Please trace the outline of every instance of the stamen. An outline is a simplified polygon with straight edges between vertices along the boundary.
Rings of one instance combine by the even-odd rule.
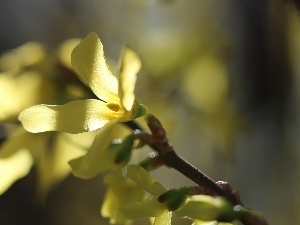
[[[112,111],[117,112],[119,111],[120,107],[118,104],[110,103],[106,105],[108,106],[107,107],[112,110]]]

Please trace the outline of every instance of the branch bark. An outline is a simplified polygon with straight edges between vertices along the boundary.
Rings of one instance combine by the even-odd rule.
[[[224,197],[235,206],[238,205],[243,205],[240,199],[238,191],[233,188],[229,183],[221,181],[216,182],[200,170],[194,166],[178,155],[176,153],[173,148],[169,143],[166,134],[166,132],[161,123],[156,117],[151,114],[149,114],[147,118],[147,122],[148,126],[152,133],[150,134],[144,131],[138,124],[133,121],[125,122],[126,125],[134,131],[135,137],[151,147],[159,154],[160,159],[155,161],[163,162],[163,164],[176,170],[184,175],[188,178],[193,181],[201,187],[205,189],[204,193],[205,192],[215,196],[215,195]],[[251,210],[244,211],[244,216],[239,220],[245,225],[268,225],[267,221],[259,214],[255,213]]]

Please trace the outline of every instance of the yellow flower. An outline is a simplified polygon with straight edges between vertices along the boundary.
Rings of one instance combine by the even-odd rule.
[[[94,132],[75,134],[62,133],[55,135],[51,133],[30,134],[21,127],[17,127],[12,133],[9,138],[2,143],[0,147],[0,174],[1,178],[0,189],[0,195],[6,191],[14,182],[28,174],[34,163],[35,167],[35,173],[37,176],[37,191],[38,197],[43,198],[52,187],[67,176],[70,172],[70,169],[67,163],[72,158],[77,157],[85,152],[88,147],[90,141],[94,138],[95,134]]]
[[[46,55],[46,52],[44,48],[40,43],[34,42],[28,42],[24,44],[1,55],[0,62],[0,70],[8,72],[8,71],[13,72],[17,72],[22,70],[26,67],[31,67],[36,65],[42,62],[42,61]]]
[[[61,86],[66,87],[66,90],[59,91],[59,97],[56,93],[54,98],[54,80],[59,80],[55,77],[62,74],[57,70],[57,60],[55,56],[46,51],[40,43],[28,42],[0,56],[0,89],[0,122],[5,132],[5,138],[0,146],[0,175],[1,179],[0,188],[0,195],[6,191],[14,182],[28,174],[34,165],[36,177],[36,188],[37,200],[42,201],[50,189],[67,176],[70,172],[70,168],[67,163],[71,159],[85,153],[95,136],[95,132],[75,134],[64,133],[56,134],[50,132],[34,134],[26,132],[22,126],[16,125],[16,119],[21,111],[31,106],[47,101],[75,98],[67,91],[71,85],[63,85],[59,84],[57,89]],[[65,66],[71,65],[71,52],[75,46],[76,40],[69,40],[60,45],[60,62]],[[80,41],[81,40],[77,40],[77,45]]]
[[[104,179],[104,183],[108,184],[108,189],[105,195],[105,198],[102,205],[101,209],[101,213],[103,217],[109,218],[111,224],[130,224],[130,220],[120,211],[120,207],[124,205],[142,201],[145,195],[145,194],[141,187],[129,178],[122,176],[121,172],[112,171],[106,175]]]
[[[222,197],[214,197],[206,195],[196,195],[189,197],[183,206],[177,210],[176,211],[177,215],[184,217],[190,218],[194,220],[209,221],[221,220],[221,218],[232,217],[232,220],[238,217],[239,212],[235,212],[232,205],[226,200]]]
[[[111,122],[106,124],[103,128],[98,131],[92,144],[86,154],[78,158],[71,160],[69,163],[72,169],[74,175],[83,179],[89,179],[94,177],[100,173],[113,170],[118,170],[126,165],[123,163],[116,163],[116,157],[120,149],[116,143],[113,148],[113,134],[115,129],[120,128],[118,127],[114,126],[118,124]],[[133,145],[133,138],[131,141],[129,148]]]
[[[63,105],[37,105],[29,108],[20,113],[19,119],[27,131],[34,133],[49,131],[60,131],[72,133],[77,133],[90,131],[99,129],[110,121],[122,122],[131,120],[140,116],[145,112],[145,108],[135,101],[134,90],[136,79],[136,75],[141,66],[140,58],[128,47],[124,47],[119,70],[119,82],[111,72],[106,63],[103,50],[103,46],[96,34],[92,32],[77,45],[74,49],[71,56],[71,62],[75,71],[83,82],[90,87],[90,88],[99,99],[92,99],[72,101]]]
[[[166,189],[150,175],[148,171],[137,165],[131,165],[127,166],[127,177],[133,181],[143,189],[147,194],[148,192],[148,197],[141,201],[137,201],[130,203],[124,204],[120,207],[120,211],[129,219],[151,218],[151,225],[171,225],[172,212],[169,212],[166,205],[158,201],[157,197],[167,191]]]
[[[28,140],[27,134],[29,133],[24,131],[24,132],[17,131],[12,137],[6,140],[1,144],[0,151],[0,174],[1,178],[0,191],[0,195],[4,193],[14,182],[21,178],[26,176],[29,172],[32,166],[33,162],[32,154],[28,149],[25,143],[25,147],[23,142]],[[36,141],[39,141],[39,136]]]
[[[104,179],[104,182],[110,186],[106,194],[101,210],[102,216],[109,218],[111,224],[129,224],[134,219],[138,219],[152,217],[151,224],[156,225],[171,225],[171,221],[172,213],[167,210],[165,205],[158,202],[156,196],[166,191],[166,189],[152,177],[147,171],[136,165],[129,165],[127,168],[127,177],[122,176],[120,172],[109,172]],[[146,192],[151,195],[154,196],[147,197]]]

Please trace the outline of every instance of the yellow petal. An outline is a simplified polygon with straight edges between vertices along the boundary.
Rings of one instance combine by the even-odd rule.
[[[6,71],[10,70],[19,69],[23,67],[30,66],[35,64],[42,60],[45,55],[45,51],[42,45],[36,42],[28,42],[14,49],[9,51],[1,56],[0,61],[0,70]]]
[[[127,218],[132,219],[136,219],[154,217],[158,217],[168,210],[167,209],[166,205],[159,202],[158,203],[157,197],[149,197],[142,201],[126,204],[120,207],[120,210]]]
[[[28,174],[33,162],[33,160],[30,154],[27,150],[24,149],[17,152],[9,157],[4,159],[0,159],[0,175],[1,179],[0,186],[0,195],[4,192],[17,180],[27,175]]]
[[[43,94],[49,94],[48,90],[43,89],[43,80],[39,74],[31,71],[27,71],[17,76],[7,73],[0,73],[0,109],[1,107],[0,114],[0,120],[3,120],[12,118],[16,118],[19,113],[26,108],[36,104],[41,103],[41,101],[45,95]]]
[[[112,142],[113,138],[112,134],[112,130],[116,121],[112,121],[107,124],[100,130],[98,132],[91,146],[86,155],[80,157],[72,160],[69,163],[72,168],[72,171],[74,175],[83,179],[89,179],[94,177],[100,173],[110,169],[115,165],[114,160],[116,153],[115,151],[107,151],[108,146]]]
[[[221,197],[214,197],[206,195],[195,195],[190,197],[184,205],[176,211],[177,214],[182,217],[187,217],[200,220],[209,221],[217,220],[221,215],[232,214],[232,205],[223,198]]]
[[[198,220],[194,220],[193,224],[191,225],[218,225],[219,224],[218,221],[206,221]]]
[[[39,134],[33,134],[29,133],[26,131],[21,127],[19,127],[10,135],[8,139],[7,139],[1,144],[0,151],[0,158],[8,158],[17,152],[22,149],[26,149],[30,151],[33,157],[34,158],[39,156],[42,151],[41,149],[43,149],[44,141],[45,141],[43,135]],[[35,147],[38,148],[38,152],[35,152],[34,149]]]
[[[160,195],[165,192],[166,192],[166,189],[150,175],[150,173],[141,167],[137,165],[132,164],[132,165],[127,166],[127,176],[138,184],[145,190],[151,194],[156,196]]]
[[[119,211],[120,207],[137,202],[142,201],[145,195],[144,191],[134,182],[132,180],[122,176],[121,172],[111,172],[106,175],[104,179],[104,183],[108,185],[108,189],[105,196],[101,209],[101,215],[110,219],[110,224],[129,224],[129,220],[125,216],[124,214]]]
[[[88,36],[81,41],[74,49],[71,56],[71,62],[75,71],[79,76],[82,80],[82,81],[88,85],[98,98],[103,100],[107,102],[115,101],[115,99],[118,99],[118,83],[116,77],[111,74],[110,70],[107,65],[104,55],[103,46],[96,33],[91,32]]]
[[[111,119],[112,111],[108,109],[104,103],[98,100],[91,100],[84,100],[72,101],[64,105],[59,106],[49,105],[37,105],[29,108],[20,113],[19,118],[23,125],[26,130],[33,133],[36,133],[48,131],[59,131],[71,133],[77,133],[91,131],[98,129],[105,125]]]
[[[173,212],[167,212],[169,211],[165,212],[158,217],[156,217],[154,222],[153,225],[171,225],[172,213]]]
[[[13,183],[17,180],[27,175],[30,169],[34,159],[40,158],[44,151],[45,143],[45,134],[33,134],[29,133],[20,127],[14,131],[10,137],[2,143],[0,150],[0,175],[1,179],[0,186],[0,194],[4,192]]]
[[[229,223],[225,222],[219,222],[215,220],[216,221],[206,221],[198,220],[194,220],[193,224],[191,225],[238,225],[237,221],[233,221]]]
[[[82,139],[90,139],[95,136],[93,132],[88,132],[86,133],[75,134],[61,133],[43,133],[48,135],[47,139],[52,141],[51,149],[46,150],[44,155],[38,159],[35,163],[35,167],[37,170],[37,179],[38,185],[37,190],[37,194],[40,199],[38,200],[44,200],[44,199],[51,188],[66,177],[71,171],[68,161],[85,153],[86,149],[81,144]]]
[[[127,46],[123,49],[123,50],[120,67],[119,76],[119,95],[121,99],[121,102],[124,108],[128,111],[130,111],[133,105],[135,98],[134,93],[134,89],[137,77],[137,74],[141,67],[141,62],[139,58],[134,51]]]

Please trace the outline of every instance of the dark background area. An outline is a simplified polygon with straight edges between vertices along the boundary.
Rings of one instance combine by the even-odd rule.
[[[143,66],[137,86],[137,95],[162,121],[170,131],[169,138],[178,153],[216,180],[226,180],[239,190],[243,201],[246,205],[261,212],[271,224],[296,224],[300,223],[299,208],[300,198],[299,165],[300,159],[299,124],[300,112],[299,87],[300,27],[299,12],[294,7],[279,0],[271,1],[251,0],[199,1],[193,0],[153,1],[113,0],[72,1],[60,0],[39,1],[3,0],[0,5],[0,52],[4,52],[29,41],[39,41],[49,49],[54,49],[64,40],[70,38],[82,38],[92,31],[96,31],[103,43],[107,57],[116,61],[122,46],[127,43],[135,49],[142,58]],[[74,224],[104,224],[108,222],[101,218],[99,211],[105,190],[101,176],[89,181],[83,181],[70,176],[50,192],[45,205],[35,205],[35,176],[33,168],[28,176],[18,181],[5,193],[0,198],[0,211],[1,225],[42,224],[47,225]],[[203,106],[192,102],[183,85],[188,73],[191,63],[207,55],[216,57],[226,63],[227,75],[230,91],[215,112],[207,112]],[[153,174],[168,188],[192,184],[174,171],[164,168]],[[227,112],[228,107],[238,113]],[[240,116],[244,122],[240,130]]]

